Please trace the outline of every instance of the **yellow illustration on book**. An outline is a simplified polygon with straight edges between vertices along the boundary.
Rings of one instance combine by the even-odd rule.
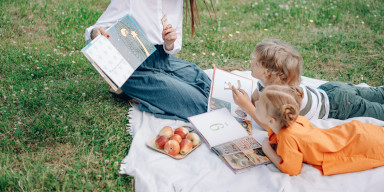
[[[138,41],[144,50],[147,56],[149,56],[150,55],[148,51],[144,45],[138,37],[138,35],[135,31],[131,31],[131,35]]]
[[[123,36],[126,37],[129,33],[127,29],[126,28],[122,28],[120,31]]]
[[[134,38],[139,42],[143,49],[146,55],[148,56],[150,55],[148,51],[144,45],[139,38],[137,33],[133,30],[131,30],[130,34],[131,34],[133,38]],[[123,36],[125,37],[129,34],[129,30],[125,28],[122,28],[120,31]]]
[[[220,123],[214,123],[216,124],[212,124],[210,127],[211,130],[216,131],[225,127],[224,124]]]

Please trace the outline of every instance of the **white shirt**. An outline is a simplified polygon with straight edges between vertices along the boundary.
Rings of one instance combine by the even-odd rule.
[[[103,27],[108,28],[128,13],[144,33],[152,44],[164,44],[162,37],[163,26],[161,20],[161,19],[165,13],[167,16],[167,24],[171,24],[176,31],[177,35],[177,38],[174,44],[174,49],[168,52],[163,45],[163,49],[169,54],[175,54],[181,50],[182,40],[183,4],[183,0],[111,0],[111,2],[105,11],[93,26],[87,28],[84,37],[87,42],[91,42],[90,34],[93,28],[98,27]]]
[[[320,89],[315,89],[310,87],[303,84],[300,84],[300,88],[302,89],[303,93],[303,98],[301,102],[300,115],[304,116],[308,119],[310,120],[315,119],[327,119],[329,114],[330,107],[329,103],[329,99],[325,91],[324,91]],[[261,81],[258,81],[257,88],[257,90],[259,94],[260,95],[265,86],[263,85]]]

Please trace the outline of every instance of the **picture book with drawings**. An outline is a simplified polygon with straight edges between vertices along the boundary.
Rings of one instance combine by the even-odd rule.
[[[222,70],[218,68],[214,68],[209,99],[208,111],[211,111],[223,108],[227,108],[236,119],[244,128],[250,136],[252,133],[252,121],[250,116],[234,102],[233,97],[232,91],[231,87],[234,86],[238,89],[242,89],[251,97],[253,89],[253,80],[239,75]]]
[[[187,118],[202,137],[208,145],[236,174],[241,173],[255,166],[266,164],[271,162],[263,152],[260,144],[256,139],[249,135],[245,129],[239,123],[226,108],[223,108],[215,110]]]
[[[156,49],[129,15],[126,15],[105,31],[109,34],[109,38],[102,35],[98,36],[82,49],[82,52],[102,76],[114,90],[118,90],[127,80],[139,65],[155,51]]]

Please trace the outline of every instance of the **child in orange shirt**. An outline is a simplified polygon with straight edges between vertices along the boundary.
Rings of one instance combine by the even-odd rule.
[[[362,116],[367,117],[372,117],[384,121],[384,87],[360,87],[349,84],[334,81],[325,83],[317,88],[309,87],[301,84],[301,78],[303,59],[301,56],[293,47],[286,43],[278,40],[265,40],[257,44],[251,56],[252,76],[258,79],[257,89],[252,95],[252,105],[256,101],[264,86],[280,84],[280,85],[299,86],[303,93],[302,105],[300,109],[300,115],[304,116],[309,119],[326,119],[328,118],[343,119]],[[248,111],[244,108],[248,114],[254,113],[251,106]],[[262,127],[267,130],[269,129],[263,125],[254,118],[257,123]]]
[[[305,116],[299,116],[300,102],[302,95],[301,90],[296,87],[291,87],[280,85],[272,85],[266,87],[261,94],[259,100],[255,103],[256,109],[255,114],[261,122],[269,126],[271,130],[269,132],[270,138],[263,141],[262,150],[281,171],[290,175],[298,175],[301,170],[303,162],[313,165],[316,168],[324,175],[329,175],[366,170],[384,165],[384,132],[382,127],[357,121],[353,121],[328,129],[321,129],[313,126]],[[276,151],[270,144],[277,144]]]

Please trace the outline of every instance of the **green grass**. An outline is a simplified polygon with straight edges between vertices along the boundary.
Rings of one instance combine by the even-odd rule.
[[[0,191],[133,191],[133,178],[118,174],[120,163],[127,153],[132,139],[126,131],[125,126],[128,122],[126,115],[130,103],[112,97],[107,91],[109,87],[80,51],[85,44],[83,34],[86,27],[92,25],[108,5],[108,0],[61,1],[43,0],[2,0],[0,4],[0,148]],[[189,39],[190,26],[185,24],[184,33],[183,50],[176,56],[194,63],[205,69],[215,66],[228,70],[250,70],[250,55],[256,43],[266,38],[278,38],[293,44],[304,58],[304,75],[309,77],[355,83],[366,83],[373,86],[384,85],[384,19],[384,2],[375,0],[360,1],[356,0],[321,1],[311,2],[305,1],[261,0],[255,1],[213,0],[216,13],[211,20],[208,12],[204,6],[200,6],[201,22],[194,40]]]

